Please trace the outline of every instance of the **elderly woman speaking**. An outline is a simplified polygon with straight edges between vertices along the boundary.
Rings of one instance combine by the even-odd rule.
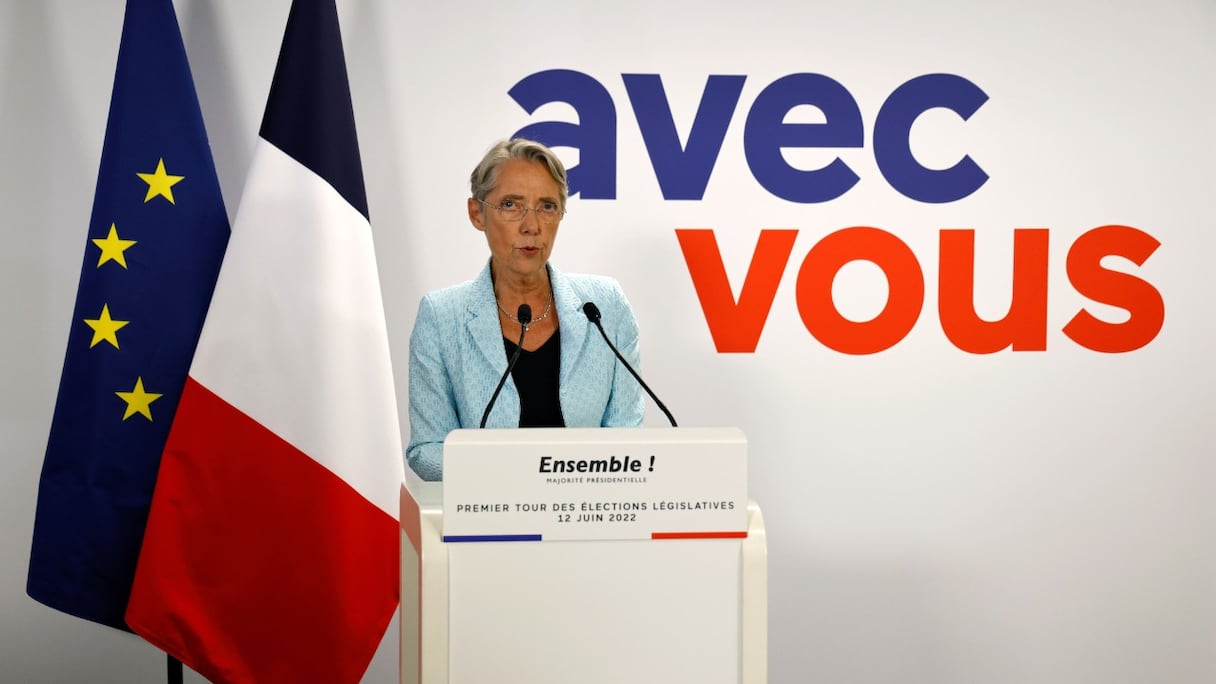
[[[473,170],[467,212],[471,224],[485,235],[491,256],[477,278],[423,296],[410,341],[409,372],[410,440],[405,454],[410,467],[424,479],[442,480],[442,443],[451,429],[477,427],[624,427],[641,425],[644,415],[643,390],[593,327],[591,319],[599,316],[607,336],[634,369],[638,364],[638,325],[618,281],[604,276],[562,273],[549,260],[564,215],[568,192],[565,167],[550,149],[532,140],[514,139],[497,142]]]

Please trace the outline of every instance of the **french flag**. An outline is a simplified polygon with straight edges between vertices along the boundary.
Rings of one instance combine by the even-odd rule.
[[[294,0],[248,177],[216,287],[162,459],[126,617],[132,630],[213,682],[356,682],[362,677],[397,607],[399,580],[398,496],[404,473],[392,367],[335,0]]]

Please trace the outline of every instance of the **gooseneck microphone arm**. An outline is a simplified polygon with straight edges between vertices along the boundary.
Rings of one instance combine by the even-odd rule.
[[[590,322],[594,324],[609,347],[624,366],[628,370],[668,419],[672,427],[677,427],[677,423],[666,407],[623,356],[607,335],[601,323],[601,314],[597,306],[592,302],[586,302],[581,309]]]
[[[530,306],[526,303],[519,306],[516,318],[521,327],[520,337],[515,350],[510,359],[505,372],[500,379],[490,399],[485,408],[479,427],[484,428],[490,413],[507,378],[511,373],[521,353],[528,327],[532,319]]]

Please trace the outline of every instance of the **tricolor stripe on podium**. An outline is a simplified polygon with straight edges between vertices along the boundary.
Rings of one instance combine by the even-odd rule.
[[[676,531],[662,532],[651,532],[649,539],[656,540],[695,539],[719,539],[746,538],[749,534],[745,531],[694,531],[680,532]],[[488,534],[486,535],[443,535],[443,541],[449,543],[480,542],[507,542],[530,541],[543,541],[543,534]]]
[[[399,573],[397,510],[403,463],[388,341],[336,8],[333,0],[294,0],[248,178],[220,275],[163,459],[127,617],[132,629],[212,681],[358,682],[379,644],[397,605]]]

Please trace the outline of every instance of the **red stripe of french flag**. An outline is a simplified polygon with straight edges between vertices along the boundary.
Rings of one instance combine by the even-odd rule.
[[[152,551],[143,556],[128,618],[133,629],[213,682],[359,681],[396,608],[398,573],[397,522],[327,469],[195,381],[188,380],[158,482],[156,515],[151,516],[146,535]]]

